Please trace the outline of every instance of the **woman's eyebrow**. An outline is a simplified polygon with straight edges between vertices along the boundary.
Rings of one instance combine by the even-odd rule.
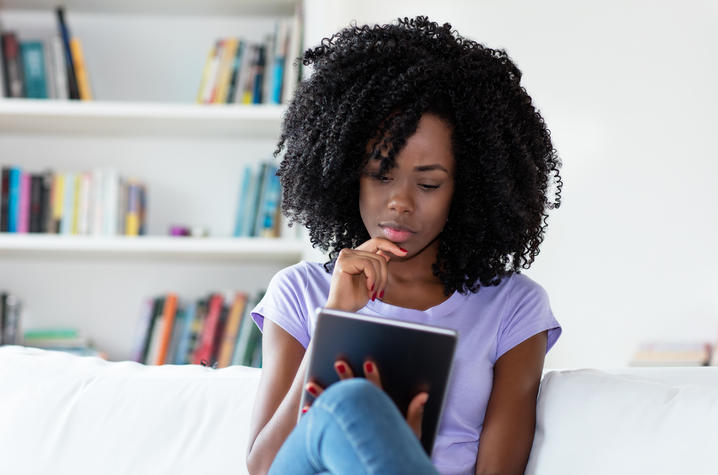
[[[428,165],[418,166],[414,168],[414,170],[420,172],[424,171],[439,170],[443,171],[448,174],[448,170],[442,166],[438,164],[431,164],[433,165]]]

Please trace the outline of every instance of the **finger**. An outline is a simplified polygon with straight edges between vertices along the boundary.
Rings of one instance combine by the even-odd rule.
[[[356,249],[375,253],[379,250],[382,250],[400,257],[405,257],[408,253],[408,252],[396,244],[384,238],[373,238],[358,246]]]
[[[378,297],[382,298],[384,294],[384,291],[388,282],[388,265],[389,257],[381,250],[376,253],[387,261],[381,263],[381,284],[378,289]]]
[[[366,289],[368,296],[371,299],[375,292],[377,283],[379,281],[380,271],[378,260],[382,260],[378,256],[362,252],[359,252],[345,258],[338,269],[341,272],[352,275],[364,274]],[[338,270],[335,267],[335,272]]]
[[[309,405],[305,405],[302,409],[302,414],[304,414],[308,411],[310,407]]]
[[[384,289],[388,280],[388,271],[386,257],[366,251],[356,251],[358,256],[365,258],[369,261],[374,271],[374,274],[370,276],[369,273],[365,273],[367,276],[367,285],[369,297],[370,299],[374,300]]]
[[[306,384],[305,389],[309,393],[316,398],[320,396],[323,392],[323,388],[317,384],[313,382],[310,382]]]
[[[364,362],[363,368],[366,379],[371,382],[380,389],[382,389],[382,385],[381,383],[379,371],[377,365],[372,361],[368,360]]]
[[[354,377],[353,372],[350,366],[345,361],[341,360],[337,360],[334,364],[335,369],[341,381],[342,380],[349,379]]]
[[[407,413],[407,423],[418,438],[421,438],[421,432],[424,410],[425,405],[429,395],[424,391],[413,398],[409,405]]]

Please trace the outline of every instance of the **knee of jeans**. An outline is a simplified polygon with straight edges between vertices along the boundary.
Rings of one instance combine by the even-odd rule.
[[[357,377],[341,381],[330,386],[322,395],[326,403],[332,400],[338,401],[357,400],[366,401],[374,399],[386,398],[385,393],[371,382],[364,378]]]

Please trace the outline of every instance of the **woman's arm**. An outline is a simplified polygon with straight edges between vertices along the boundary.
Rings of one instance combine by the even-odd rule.
[[[476,475],[523,474],[527,464],[534,437],[536,412],[536,401],[541,378],[548,336],[545,331],[530,338],[508,351],[498,359],[494,367],[494,377],[492,390],[484,419],[477,458]]]
[[[297,419],[307,359],[305,350],[299,342],[283,329],[269,320],[265,318],[262,341],[262,374],[253,409],[247,451],[247,467],[250,475],[266,474],[278,451],[297,423]]]

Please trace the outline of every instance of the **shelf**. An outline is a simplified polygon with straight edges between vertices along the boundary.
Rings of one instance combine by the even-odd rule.
[[[62,4],[69,13],[79,12],[88,13],[156,14],[195,15],[245,15],[249,14],[262,15],[288,15],[293,13],[298,0],[204,0],[200,2],[193,0],[154,0],[150,1],[142,0],[63,0]],[[23,10],[52,10],[60,3],[56,0],[0,0],[0,8]]]
[[[50,235],[46,234],[22,234],[0,233],[0,255],[27,257],[55,255],[60,256],[98,256],[122,258],[131,256],[152,258],[171,257],[175,259],[210,259],[257,260],[292,263],[301,261],[304,245],[300,240],[251,238],[204,238],[153,236],[130,237],[124,236],[110,237]]]
[[[82,101],[29,99],[0,99],[0,131],[4,133],[68,135],[107,135],[207,137],[243,138],[278,138],[285,105],[256,105],[222,104],[212,105],[171,103]]]

